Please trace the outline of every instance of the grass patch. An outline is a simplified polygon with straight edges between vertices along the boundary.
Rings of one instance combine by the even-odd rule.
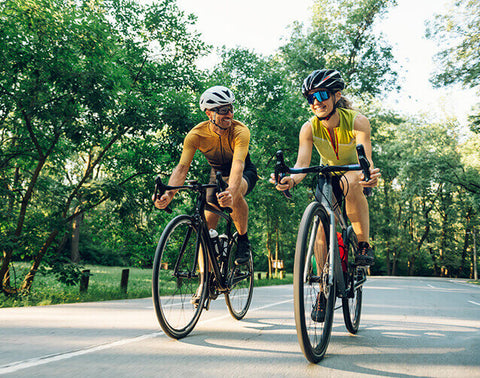
[[[7,295],[0,292],[0,307],[15,307],[49,305],[67,303],[90,302],[125,299],[144,298],[152,296],[151,286],[152,274],[152,269],[129,268],[128,288],[126,293],[121,289],[120,285],[123,267],[111,267],[86,265],[83,269],[90,269],[90,274],[87,292],[80,293],[79,284],[72,286],[68,286],[57,281],[55,277],[50,275],[36,275],[31,293],[23,295]],[[254,278],[254,287],[289,284],[293,283],[293,274],[288,274],[282,279],[278,278],[266,279],[265,272],[256,272]],[[16,263],[16,277],[24,277],[28,266]]]
[[[127,293],[121,290],[120,284],[123,267],[88,266],[88,265],[83,268],[90,270],[88,291],[80,293],[79,284],[72,286],[68,286],[59,282],[54,276],[48,275],[40,275],[36,276],[30,293],[19,295],[10,295],[0,294],[0,307],[7,307],[30,306],[83,302],[113,300],[117,299],[140,298],[151,296],[151,269],[130,268]],[[22,268],[17,265],[17,276],[22,277]]]

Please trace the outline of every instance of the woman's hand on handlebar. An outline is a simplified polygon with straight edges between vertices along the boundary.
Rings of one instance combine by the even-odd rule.
[[[169,204],[172,201],[173,197],[174,196],[172,192],[168,191],[166,191],[163,195],[158,198],[155,198],[155,195],[152,196],[152,200],[154,201],[154,205],[159,209],[165,209]]]
[[[364,181],[364,176],[362,172],[360,176],[361,179],[360,184],[364,187],[370,187],[372,188],[377,186],[378,184],[378,180],[381,176],[380,169],[378,168],[373,168],[375,169],[370,169],[370,180],[368,181]]]
[[[276,184],[275,175],[276,174],[272,173],[269,182],[273,184],[277,190],[282,191],[288,190],[293,188],[295,185],[294,179],[290,176],[286,176],[280,179],[280,183]]]

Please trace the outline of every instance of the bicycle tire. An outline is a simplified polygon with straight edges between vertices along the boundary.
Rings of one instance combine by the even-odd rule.
[[[355,289],[355,286],[358,281],[363,278],[363,268],[350,264],[348,278],[349,279],[348,286],[348,298],[342,298],[342,306],[345,325],[348,331],[353,334],[357,333],[359,327],[361,315],[362,299],[362,285]],[[347,230],[347,240],[345,244],[349,255],[349,261],[354,261],[355,253],[358,248],[358,240],[351,226],[349,226]]]
[[[234,262],[236,253],[238,235],[235,232],[229,244],[227,283],[228,281],[229,290],[225,295],[225,299],[228,310],[234,319],[241,320],[246,314],[249,308],[252,299],[254,282],[253,257],[251,255],[247,264],[237,266]]]
[[[208,269],[200,270],[198,261],[195,265],[195,256],[203,254],[203,261],[207,261],[206,248],[203,241],[197,239],[200,237],[199,230],[191,216],[187,215],[179,215],[170,221],[163,231],[156,249],[153,268],[152,287],[153,302],[157,318],[163,331],[169,336],[175,339],[179,339],[188,335],[194,328],[201,314],[207,294],[208,274]],[[194,294],[198,294],[199,300],[197,305],[193,299]]]
[[[330,221],[325,210],[319,202],[313,202],[307,206],[302,218],[299,228],[296,246],[294,266],[294,310],[297,335],[301,349],[308,361],[316,363],[323,359],[329,343],[333,322],[336,298],[336,280],[333,278],[333,284],[328,284],[328,272],[330,251],[328,246]],[[314,239],[317,232],[321,232],[327,243],[327,258],[322,272],[315,274],[316,264],[313,258],[308,258],[308,249]],[[323,290],[326,300],[325,317],[324,322],[316,322],[312,320],[312,310],[320,291],[320,282],[322,282]],[[323,227],[319,228],[320,221]]]

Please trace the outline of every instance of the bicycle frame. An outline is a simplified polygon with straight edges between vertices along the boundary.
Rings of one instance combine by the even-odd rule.
[[[303,168],[290,168],[285,164],[282,151],[277,151],[277,164],[275,168],[275,176],[278,181],[285,173],[296,174],[318,173],[324,177],[325,181],[321,187],[319,187],[322,197],[315,200],[322,205],[330,219],[329,241],[329,249],[334,252],[329,255],[329,262],[328,283],[332,285],[335,276],[337,287],[337,296],[342,297],[348,296],[347,287],[341,265],[340,253],[336,233],[336,229],[337,219],[342,231],[342,236],[345,241],[348,225],[347,223],[345,209],[338,206],[332,209],[331,203],[333,203],[334,199],[332,176],[334,172],[359,171],[363,171],[367,182],[369,179],[369,163],[365,156],[363,145],[357,145],[357,149],[359,164],[353,164],[337,166],[326,166],[322,165]],[[310,239],[307,261],[311,261],[314,241]],[[304,279],[306,280],[309,268],[306,264],[304,274]],[[316,219],[314,226],[317,227],[320,220]],[[290,193],[285,193],[288,199],[291,197]],[[316,235],[312,234],[312,239]]]
[[[342,236],[346,241],[346,231],[348,226],[344,215],[344,211],[340,211],[340,205],[332,209],[331,204],[334,197],[332,181],[332,176],[327,174],[328,175],[324,175],[326,181],[321,188],[322,197],[320,202],[330,219],[329,245],[329,249],[334,252],[329,255],[329,273],[328,275],[329,285],[332,285],[334,277],[336,277],[338,296],[342,297],[346,295],[346,287],[343,272],[341,265],[340,253],[336,233],[336,219],[342,229]]]
[[[209,235],[207,223],[205,215],[205,210],[209,211],[216,214],[227,221],[226,230],[228,239],[231,240],[232,236],[232,225],[233,221],[230,215],[225,212],[214,207],[206,202],[206,189],[211,188],[217,188],[218,184],[200,184],[196,181],[191,182],[191,185],[173,186],[164,185],[158,176],[156,180],[155,196],[163,194],[167,190],[175,190],[189,189],[199,193],[195,203],[192,217],[195,223],[195,226],[199,228],[199,237],[196,242],[196,255],[194,261],[194,266],[198,267],[198,253],[201,247],[201,239],[207,247],[208,262],[206,264],[210,263],[220,292],[227,292],[230,288],[227,281],[228,278],[221,272],[221,268],[215,256],[213,244]],[[168,207],[166,211],[171,211]]]
[[[350,264],[344,269],[341,259],[337,229],[341,228],[347,251],[351,247],[356,253],[357,239],[346,214],[345,202],[335,190],[337,174],[343,174],[349,171],[363,171],[365,182],[370,179],[369,163],[362,145],[357,145],[358,164],[335,166],[326,166],[322,165],[302,168],[290,168],[285,165],[282,152],[278,151],[274,177],[277,183],[287,174],[302,174],[315,173],[320,176],[315,186],[315,198],[306,208],[300,222],[295,253],[294,274],[294,310],[296,331],[300,346],[307,360],[317,364],[325,355],[331,336],[336,302],[337,298],[341,298],[344,319],[347,330],[353,334],[357,332],[360,320],[362,291],[361,287],[365,281],[365,270],[354,264]],[[290,193],[284,191],[285,197],[290,198]]]
[[[213,273],[217,281],[219,291],[224,292],[229,290],[229,286],[227,281],[227,277],[221,272],[221,268],[218,261],[215,256],[214,251],[214,247],[210,238],[207,224],[204,212],[201,206],[195,209],[194,217],[200,216],[202,220],[198,225],[201,227],[201,235],[207,246],[207,253],[209,261],[212,267]],[[203,205],[203,209],[216,214],[225,219],[227,223],[226,230],[228,239],[231,240],[232,234],[232,225],[233,221],[231,217],[223,212],[204,202]],[[197,245],[197,251],[200,251],[200,245]],[[196,261],[198,258],[198,254],[197,252]],[[200,243],[199,239],[196,243]]]
[[[333,210],[331,204],[334,198],[332,182],[332,177],[329,173],[324,174],[325,181],[319,189],[321,190],[321,196],[320,200],[316,197],[316,201],[322,205],[330,219],[329,242],[329,250],[334,252],[329,254],[329,262],[328,283],[332,286],[334,277],[336,278],[337,296],[342,297],[347,296],[345,281],[341,264],[340,252],[336,235],[336,230],[337,220],[342,230],[342,236],[346,241],[346,232],[348,225],[344,214],[344,210],[337,206]],[[310,240],[307,261],[311,261],[313,250],[314,240]],[[289,169],[289,173],[308,173],[309,168],[301,168],[299,169]],[[347,165],[342,167],[345,171],[350,170],[357,170],[361,169],[359,165]],[[309,268],[306,264],[304,274],[305,281],[308,274]],[[318,227],[319,218],[313,226]],[[312,233],[311,238],[313,239],[316,235]]]

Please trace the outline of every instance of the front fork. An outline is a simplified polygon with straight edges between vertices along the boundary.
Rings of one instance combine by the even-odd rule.
[[[323,206],[330,220],[329,239],[329,254],[328,275],[326,283],[328,287],[332,287],[335,278],[336,279],[338,294],[342,297],[346,295],[346,287],[340,257],[338,244],[335,227],[335,214],[330,208]],[[314,248],[316,236],[316,232],[311,232],[310,239],[308,245],[308,249],[305,267],[304,270],[304,282],[307,282],[311,276],[310,268],[312,263],[312,257],[314,253]],[[318,215],[314,221],[313,228],[314,230],[318,229],[320,219]],[[317,272],[317,277],[321,278],[321,272]]]
[[[335,224],[335,214],[329,207],[325,207],[326,212],[330,219],[330,223],[329,250],[330,250],[329,259],[328,281],[329,287],[332,287],[335,279],[337,286],[337,292],[338,296],[342,297],[346,296],[346,288],[344,276],[341,263]]]

